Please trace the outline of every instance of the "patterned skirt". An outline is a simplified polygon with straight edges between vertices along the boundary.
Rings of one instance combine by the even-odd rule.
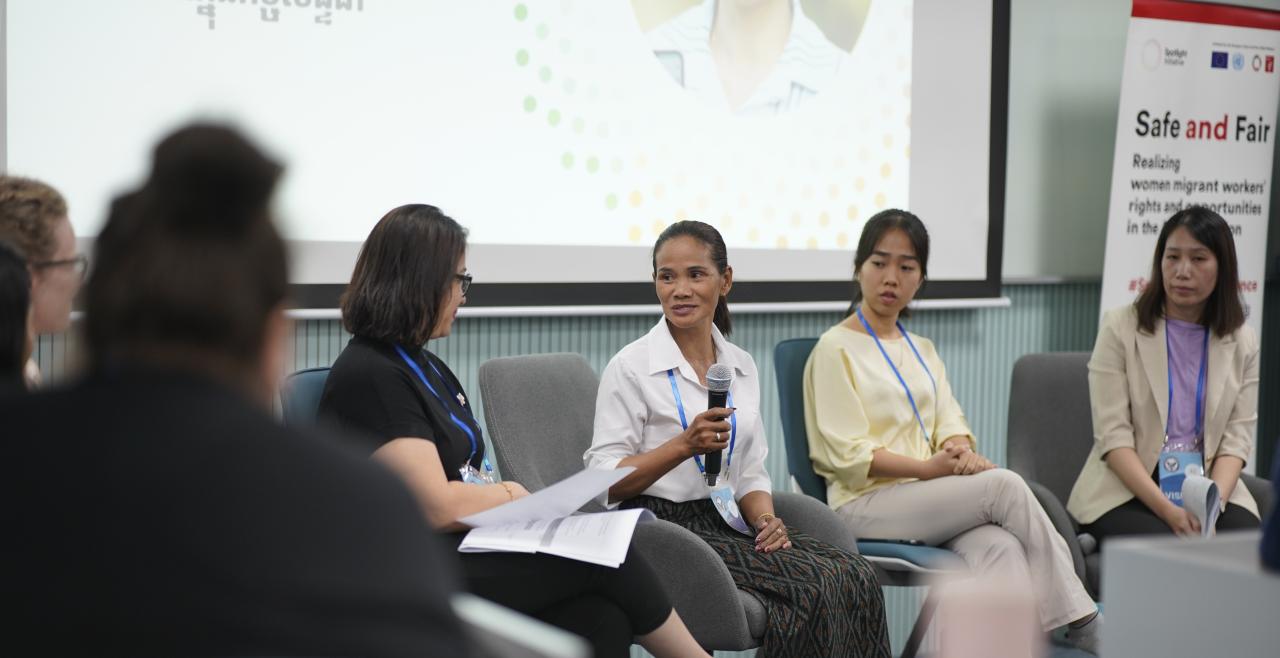
[[[883,595],[873,567],[865,559],[788,528],[792,548],[766,554],[755,551],[754,538],[741,534],[726,525],[709,499],[677,503],[648,495],[628,500],[624,507],[645,507],[660,518],[686,528],[707,542],[723,559],[738,588],[754,595],[765,607],[768,619],[758,658],[856,657],[892,658],[885,615]]]

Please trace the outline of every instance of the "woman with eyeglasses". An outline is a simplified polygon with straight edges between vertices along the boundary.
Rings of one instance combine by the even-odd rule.
[[[354,337],[332,366],[320,402],[320,416],[341,426],[349,435],[363,438],[362,449],[403,478],[415,493],[428,520],[456,548],[468,529],[458,519],[529,495],[520,483],[497,480],[486,458],[482,433],[462,384],[442,359],[424,348],[430,339],[449,336],[472,279],[466,272],[466,230],[434,206],[414,204],[392,209],[376,224],[362,248],[341,304],[344,326]],[[464,586],[478,595],[585,637],[597,656],[627,656],[633,638],[656,656],[707,656],[688,632],[644,558],[633,550],[617,570],[545,554],[460,553]]]
[[[30,340],[34,342],[39,335],[63,332],[69,327],[73,300],[78,292],[86,270],[87,258],[77,254],[75,236],[69,219],[67,205],[61,194],[46,183],[31,179],[0,175],[0,240],[9,241],[25,255],[30,270],[32,315]],[[25,373],[28,388],[40,384],[39,372],[34,363],[28,360]]]

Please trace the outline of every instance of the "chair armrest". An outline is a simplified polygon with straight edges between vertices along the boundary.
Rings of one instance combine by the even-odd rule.
[[[1240,479],[1256,502],[1261,519],[1266,520],[1273,505],[1277,503],[1272,497],[1272,483],[1266,479],[1246,473],[1241,473]]]
[[[1084,551],[1081,546],[1078,536],[1078,526],[1055,494],[1042,484],[1029,480],[1025,481],[1057,531],[1063,538],[1070,552],[1074,568],[1078,579],[1089,589]],[[1096,600],[1097,592],[1089,592]]]
[[[452,608],[461,620],[472,643],[472,658],[527,658],[576,657],[587,658],[591,653],[591,648],[582,638],[550,625],[471,594],[457,593],[451,597]]]
[[[830,544],[854,554],[858,554],[857,540],[851,529],[825,504],[807,495],[776,491],[772,493],[775,510],[786,524],[820,541]]]
[[[706,542],[690,531],[678,525],[661,520],[639,522],[632,540],[634,550],[638,550],[653,568],[677,611],[695,639],[704,647],[725,650],[743,650],[754,647],[756,643],[751,637],[738,591],[730,574],[722,559]]]

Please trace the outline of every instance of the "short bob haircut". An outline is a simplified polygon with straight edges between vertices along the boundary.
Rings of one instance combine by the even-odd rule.
[[[410,204],[392,209],[376,224],[360,251],[350,283],[340,301],[345,329],[354,335],[409,347],[421,347],[430,339],[466,248],[467,232],[462,226],[432,205]]]
[[[1163,277],[1162,262],[1168,238],[1178,227],[1185,227],[1194,239],[1209,249],[1216,258],[1218,275],[1216,285],[1206,302],[1199,321],[1220,337],[1231,334],[1245,322],[1245,316],[1240,297],[1236,249],[1230,227],[1220,215],[1203,206],[1191,206],[1176,213],[1165,222],[1156,243],[1149,282],[1134,303],[1137,311],[1139,329],[1149,334],[1154,333],[1156,320],[1165,314],[1166,294]]]
[[[864,226],[855,254],[851,305],[845,315],[853,315],[862,299],[862,292],[856,276],[863,265],[872,255],[877,245],[889,230],[898,229],[904,231],[912,245],[920,270],[922,280],[921,289],[926,281],[930,246],[930,237],[922,221],[914,214],[908,211],[897,209],[887,209],[873,215]],[[905,307],[900,314],[905,317],[910,317],[910,311]]]

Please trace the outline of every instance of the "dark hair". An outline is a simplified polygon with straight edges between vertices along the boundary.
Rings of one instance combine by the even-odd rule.
[[[345,328],[352,334],[410,347],[424,346],[437,324],[441,308],[453,283],[457,265],[465,252],[467,232],[462,226],[432,205],[408,204],[391,210],[379,220],[362,247],[350,283],[340,301]]]
[[[687,220],[671,224],[659,235],[653,247],[652,258],[653,277],[657,276],[656,255],[661,246],[670,239],[685,236],[694,238],[708,247],[710,258],[721,275],[725,274],[728,268],[727,249],[721,234],[712,226],[701,221]],[[726,297],[720,294],[712,321],[724,337],[730,336],[732,324]]]
[[[232,128],[198,123],[178,130],[155,146],[149,178],[139,189],[120,196],[112,203],[108,219],[95,244],[94,268],[86,288],[86,334],[90,365],[98,368],[138,360],[165,365],[179,365],[243,376],[255,370],[261,355],[269,313],[283,302],[287,291],[286,247],[271,222],[268,203],[282,169]]]
[[[31,279],[27,263],[20,249],[0,239],[0,392],[20,390],[24,387],[23,374],[30,347],[30,337],[28,333],[28,320],[30,305]]]
[[[19,249],[29,261],[37,262],[51,259],[55,250],[54,225],[58,219],[67,217],[67,206],[63,197],[54,188],[40,181],[26,178],[0,175],[0,239],[6,240]]]
[[[1235,243],[1230,227],[1222,217],[1210,209],[1200,206],[1191,206],[1172,215],[1164,224],[1157,240],[1154,252],[1150,280],[1135,301],[1139,327],[1148,334],[1154,333],[1156,319],[1164,316],[1166,297],[1162,268],[1162,260],[1169,236],[1179,227],[1185,227],[1195,240],[1207,247],[1214,255],[1217,262],[1217,282],[1202,311],[1199,323],[1208,327],[1220,337],[1230,334],[1241,326],[1245,319],[1239,291],[1238,269]]]
[[[930,241],[928,232],[922,221],[913,213],[898,209],[887,209],[872,216],[864,225],[855,254],[851,304],[845,315],[853,314],[862,298],[861,288],[857,280],[857,274],[864,263],[871,257],[876,246],[888,231],[895,229],[901,230],[906,234],[914,249],[923,282],[927,277],[927,266],[929,257]],[[910,317],[909,309],[903,308],[902,315]]]

